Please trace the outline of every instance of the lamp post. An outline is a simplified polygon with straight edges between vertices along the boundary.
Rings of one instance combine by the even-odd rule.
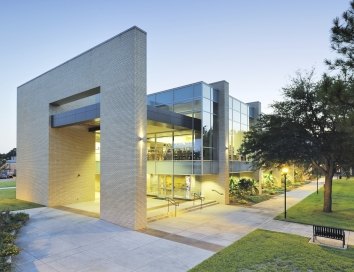
[[[286,186],[288,169],[287,167],[283,167],[282,169],[282,173],[284,176],[284,217],[286,220],[287,216],[286,201]]]

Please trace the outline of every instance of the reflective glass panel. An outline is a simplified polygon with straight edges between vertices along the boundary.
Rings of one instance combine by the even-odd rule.
[[[201,99],[200,101],[200,99],[198,100],[194,100],[193,111],[196,111],[194,112],[198,111],[202,111]]]
[[[219,91],[215,89],[212,88],[213,96],[212,98],[214,102],[219,102]]]
[[[212,160],[212,148],[203,148],[203,160]]]
[[[187,101],[185,102],[179,102],[174,104],[174,112],[178,113],[187,112],[192,112],[193,110],[193,101]]]
[[[243,114],[241,114],[241,124],[246,125],[247,127],[248,123],[248,119],[247,115]]]
[[[156,94],[156,104],[173,104],[173,91],[169,91],[165,92]]]
[[[246,104],[242,103],[241,104],[241,113],[248,115],[248,106]]]
[[[209,99],[203,98],[203,111],[210,112],[211,112],[211,101]]]
[[[233,112],[233,121],[236,122],[240,122],[240,114],[241,116],[240,112],[234,111]]]
[[[239,101],[235,99],[233,99],[233,110],[236,111],[240,111],[241,104],[240,101]]]
[[[153,106],[155,106],[155,95],[149,95],[147,98],[147,104]]]
[[[208,86],[204,84],[202,85],[203,91],[203,97],[210,99],[211,99],[211,88]]]
[[[193,86],[194,92],[194,98],[202,97],[202,86],[201,84],[197,84]]]
[[[187,86],[187,87],[176,89],[174,91],[174,102],[177,102],[185,100],[192,100],[193,98],[193,86]]]

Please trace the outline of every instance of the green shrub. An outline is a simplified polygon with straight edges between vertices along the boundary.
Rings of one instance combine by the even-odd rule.
[[[21,222],[25,223],[26,222],[29,220],[29,215],[25,213],[21,212],[13,214],[13,220],[17,222]]]
[[[0,253],[0,257],[1,257],[11,256],[19,254],[20,250],[19,249],[16,245],[12,244],[4,244],[1,246]]]
[[[0,271],[11,271],[11,265],[6,262],[6,257],[16,255],[20,252],[19,248],[14,244],[15,236],[10,233],[19,230],[25,223],[29,218],[28,214],[22,213],[12,213],[8,210],[6,211],[0,212]]]
[[[10,234],[11,233],[4,232],[0,232],[0,244],[5,244],[14,243],[15,239],[15,236]]]

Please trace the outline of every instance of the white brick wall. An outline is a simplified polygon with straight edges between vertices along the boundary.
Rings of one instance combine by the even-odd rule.
[[[146,33],[134,27],[101,44],[34,79],[18,87],[18,130],[17,149],[18,155],[17,198],[47,205],[58,205],[89,197],[91,190],[90,186],[84,189],[85,193],[78,190],[86,176],[81,176],[84,172],[91,176],[89,168],[90,162],[84,161],[90,157],[89,147],[92,141],[90,133],[72,128],[63,130],[50,128],[49,119],[50,112],[57,111],[50,108],[49,103],[99,86],[101,90],[101,218],[135,230],[146,226],[146,178],[145,143],[137,141],[138,136],[146,136]],[[62,173],[67,164],[64,160],[73,155],[73,166],[67,174]],[[74,176],[78,169],[81,177]],[[94,158],[94,145],[91,152]],[[78,181],[78,186],[72,184]],[[68,141],[64,141],[67,135]],[[76,146],[73,151],[72,146]]]

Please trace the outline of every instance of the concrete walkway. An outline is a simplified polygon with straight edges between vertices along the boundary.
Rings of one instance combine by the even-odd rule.
[[[20,231],[16,243],[22,250],[20,254],[14,258],[15,265],[14,270],[27,272],[36,271],[61,271],[66,272],[91,271],[95,272],[104,271],[120,271],[124,272],[135,271],[186,271],[212,255],[214,252],[160,238],[114,225],[98,219],[49,208],[37,208],[25,211],[30,214],[30,221]]]
[[[296,234],[308,237],[312,234],[311,226],[273,220],[273,217],[283,211],[284,199],[281,195],[256,205],[251,208],[238,206],[218,205],[149,223],[146,230],[139,232],[129,230],[98,219],[49,208],[39,208],[25,211],[31,214],[31,220],[20,232],[16,243],[22,248],[22,252],[15,259],[15,271],[139,271],[186,271],[212,255],[216,252],[238,240],[250,232],[258,228]],[[313,182],[288,193],[287,206],[291,207],[316,190],[316,183]],[[351,243],[354,244],[354,234],[350,234]]]

